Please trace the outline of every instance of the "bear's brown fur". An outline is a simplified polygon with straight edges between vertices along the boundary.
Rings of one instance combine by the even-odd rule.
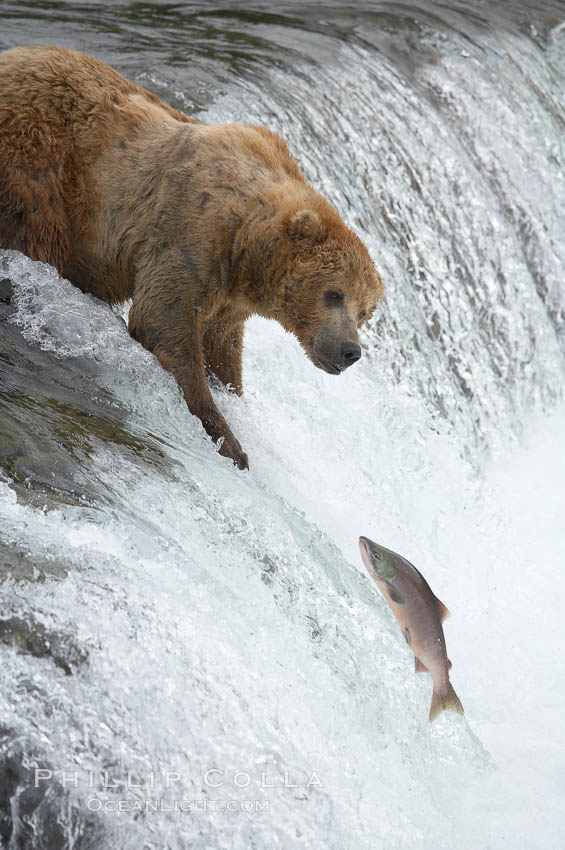
[[[276,319],[297,338],[316,366],[336,375],[358,358],[357,327],[369,318],[384,289],[364,244],[344,224],[334,209],[308,185],[281,137],[263,128],[241,124],[206,125],[179,113],[93,57],[58,47],[25,47],[0,53],[0,247],[16,249],[52,265],[75,285],[111,303],[133,298],[128,329],[176,377],[190,408],[214,440],[222,440],[220,452],[246,468],[247,458],[213,401],[206,379],[206,369],[238,393],[242,393],[241,356],[245,320],[253,313]]]

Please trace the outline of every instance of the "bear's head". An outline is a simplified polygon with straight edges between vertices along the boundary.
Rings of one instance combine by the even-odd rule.
[[[277,246],[282,253],[279,270],[283,272],[276,288],[277,295],[272,314],[286,329],[295,335],[314,364],[330,374],[339,374],[362,357],[358,337],[358,328],[369,320],[384,292],[383,283],[364,244],[343,222],[333,208],[318,196],[314,196],[309,205],[291,209],[279,221],[279,230],[282,234],[277,241]]]

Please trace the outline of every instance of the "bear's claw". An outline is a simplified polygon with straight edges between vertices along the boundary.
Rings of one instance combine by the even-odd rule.
[[[242,449],[240,444],[236,438],[231,435],[227,435],[218,450],[220,455],[230,458],[240,470],[249,469],[248,456]]]

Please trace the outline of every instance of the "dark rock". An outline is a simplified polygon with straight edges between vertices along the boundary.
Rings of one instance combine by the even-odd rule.
[[[94,505],[108,500],[108,491],[90,471],[89,457],[103,444],[117,454],[169,470],[172,465],[152,435],[134,435],[125,424],[128,413],[109,391],[96,382],[98,364],[90,358],[60,358],[29,343],[18,326],[7,321],[2,309],[12,310],[1,298],[10,298],[11,282],[5,277],[0,288],[0,469],[6,474],[21,500],[36,507],[56,507],[62,505]]]
[[[0,278],[0,323],[15,311],[15,308],[12,304],[13,288],[12,281],[8,278]]]
[[[39,558],[21,550],[16,545],[6,543],[0,537],[0,584],[8,577],[18,582],[31,581],[43,582],[48,578],[64,578],[69,570],[59,561],[46,558],[48,557]]]
[[[76,668],[87,661],[87,653],[75,644],[72,638],[65,633],[49,630],[42,624],[36,621],[31,614],[26,614],[26,619],[14,616],[4,619],[0,619],[0,642],[15,648],[20,652],[32,655],[37,658],[46,658],[52,660],[56,666],[63,670],[66,675],[71,675]]]
[[[11,304],[11,301],[13,293],[13,288],[12,281],[8,278],[0,278],[0,302],[6,304]]]
[[[18,730],[0,725],[0,846],[16,850],[81,850],[97,850],[108,845],[104,824],[97,813],[79,810],[69,805],[69,795],[56,778],[57,774],[39,746],[29,740],[23,739]],[[38,769],[52,771],[53,777],[49,779],[41,779],[48,774],[35,774]]]

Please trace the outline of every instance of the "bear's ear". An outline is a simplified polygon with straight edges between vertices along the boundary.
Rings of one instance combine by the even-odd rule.
[[[291,238],[296,241],[302,240],[314,243],[322,241],[325,235],[325,229],[322,221],[318,213],[312,209],[305,208],[298,210],[292,214],[288,221],[287,229]]]

